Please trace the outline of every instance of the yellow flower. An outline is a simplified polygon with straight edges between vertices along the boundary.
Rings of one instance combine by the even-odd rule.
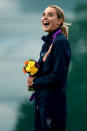
[[[35,62],[33,61],[29,61],[28,67],[29,66],[31,68],[35,66]]]
[[[35,65],[35,62],[33,61],[29,61],[29,62],[26,68],[26,71],[29,72],[31,71],[31,67],[32,69]]]
[[[31,68],[30,73],[30,75],[33,75],[38,72],[38,68],[34,67],[35,68]]]
[[[35,62],[33,61],[29,61],[29,62],[26,68],[26,71],[30,73],[30,75],[34,75],[36,72],[37,74],[38,68],[35,67]]]

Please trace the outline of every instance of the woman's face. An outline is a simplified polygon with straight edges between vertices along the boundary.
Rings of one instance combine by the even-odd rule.
[[[60,23],[59,25],[60,21],[60,19],[58,19],[56,12],[56,10],[54,8],[50,7],[48,7],[48,9],[47,7],[43,13],[42,20],[41,18],[42,27],[44,31],[49,33],[53,31],[54,30],[59,27]]]

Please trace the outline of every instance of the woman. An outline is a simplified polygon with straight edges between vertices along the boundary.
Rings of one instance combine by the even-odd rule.
[[[42,39],[44,42],[40,54],[40,58],[38,62],[40,66],[40,73],[38,77],[28,77],[28,78],[27,82],[28,86],[32,86],[35,91],[36,89],[35,100],[35,130],[38,131],[65,131],[65,127],[67,111],[66,97],[67,77],[70,60],[71,55],[70,46],[68,40],[67,41],[68,35],[68,29],[64,24],[64,14],[63,10],[59,7],[54,5],[51,5],[46,8],[44,12],[41,20],[42,24],[42,27],[45,32],[49,32],[47,36],[43,36]]]

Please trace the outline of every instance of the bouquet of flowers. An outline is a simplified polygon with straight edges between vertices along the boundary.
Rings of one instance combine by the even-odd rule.
[[[24,62],[25,66],[23,67],[23,71],[24,73],[28,73],[29,75],[29,76],[33,77],[37,75],[38,71],[40,66],[39,65],[36,61],[31,59],[32,60],[28,60]],[[30,87],[29,86],[28,91],[33,91],[33,89],[34,88]]]

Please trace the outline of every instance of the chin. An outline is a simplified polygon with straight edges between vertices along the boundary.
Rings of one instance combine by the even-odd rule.
[[[46,32],[50,33],[51,31],[48,29],[44,29],[43,27],[44,32]]]

